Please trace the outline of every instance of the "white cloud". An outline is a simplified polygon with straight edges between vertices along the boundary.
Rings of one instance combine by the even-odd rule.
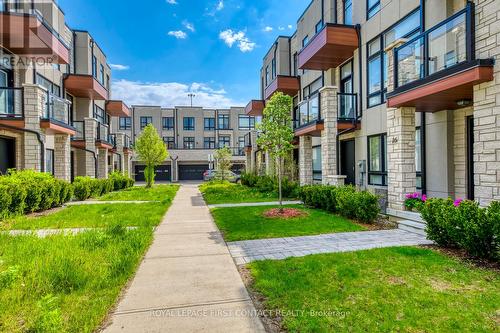
[[[169,4],[174,5],[178,4],[176,0],[167,0],[165,1]]]
[[[119,71],[129,70],[127,69],[131,68],[127,65],[115,64],[110,64],[108,65],[112,68],[111,69]]]
[[[184,27],[192,32],[196,31],[195,30],[194,24],[193,24],[186,20],[185,19],[182,23]]]
[[[288,29],[290,29],[290,31],[293,27],[290,23],[288,26]]]
[[[113,99],[123,100],[129,105],[153,105],[167,107],[181,106],[190,105],[189,93],[194,93],[196,96],[193,103],[198,106],[217,108],[227,108],[231,106],[242,106],[245,102],[236,101],[228,96],[224,89],[216,89],[205,83],[196,83],[186,84],[174,82],[145,82],[122,80],[112,82]]]
[[[180,30],[176,31],[169,31],[168,34],[170,36],[172,36],[178,39],[183,39],[187,38],[187,34],[183,31]]]
[[[204,14],[212,17],[216,15],[216,13],[223,10],[225,5],[223,0],[218,0],[218,1],[215,5],[215,6],[208,8],[210,7],[205,8],[206,13]]]
[[[278,30],[281,31],[285,30],[285,28],[281,26],[280,27],[279,25]]]
[[[270,26],[267,26],[263,28],[263,31],[266,32],[272,32],[273,30],[274,29]]]
[[[223,0],[219,0],[216,6],[216,10],[219,11],[220,11],[224,8],[224,4]]]
[[[243,52],[251,52],[256,47],[256,43],[252,42],[246,35],[243,31],[236,32],[231,29],[228,29],[219,33],[219,38],[224,41],[227,46],[232,47],[236,43],[238,48]]]

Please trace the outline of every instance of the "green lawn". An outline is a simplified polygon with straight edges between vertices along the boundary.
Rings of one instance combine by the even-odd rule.
[[[45,238],[38,238],[30,236],[14,237],[0,235],[0,332],[95,332],[116,300],[120,292],[134,272],[152,238],[152,230],[143,228],[131,231],[116,227],[101,231],[94,231],[72,236],[53,236]]]
[[[212,214],[218,227],[222,232],[226,241],[231,241],[298,236],[340,232],[349,232],[366,230],[365,228],[346,219],[321,210],[309,209],[299,205],[286,206],[288,207],[299,208],[308,213],[308,216],[300,217],[291,219],[267,218],[262,216],[263,212],[276,206],[243,207],[217,208],[212,209]]]
[[[274,193],[263,193],[254,188],[250,188],[246,186],[238,184],[217,184],[207,183],[200,186],[200,189],[207,204],[237,203],[254,202],[258,202],[277,201],[279,197]]]
[[[118,224],[123,226],[152,227],[157,225],[168,208],[169,204],[152,203],[134,204],[122,204],[104,204],[68,206],[55,213],[38,217],[33,217],[21,216],[0,222],[0,229],[7,230],[43,229],[52,228],[101,227]]]
[[[428,249],[404,247],[324,255],[316,255],[279,261],[259,261],[248,265],[255,280],[252,288],[266,297],[265,305],[267,309],[286,311],[303,310],[298,316],[283,316],[284,327],[290,332],[497,332],[500,318],[500,274],[496,271],[475,268]],[[319,315],[319,311],[331,311]]]
[[[170,202],[174,198],[176,193],[179,188],[179,185],[156,185],[149,189],[142,186],[137,186],[133,187],[123,190],[115,192],[111,192],[99,198],[98,200],[105,201],[155,201]]]

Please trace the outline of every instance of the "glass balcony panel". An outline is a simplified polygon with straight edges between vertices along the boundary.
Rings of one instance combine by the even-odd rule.
[[[51,94],[46,95],[46,105],[44,118],[57,121],[65,124],[69,124],[69,120],[70,109],[71,103],[68,101]]]
[[[342,94],[342,93],[338,95],[339,99],[339,107],[338,118],[342,120],[351,120],[356,119],[356,101],[357,95],[355,94]]]
[[[467,60],[466,41],[467,32],[466,25],[466,13],[463,14],[446,23],[430,33],[428,37],[429,49],[429,75],[439,71],[440,71]]]
[[[309,121],[308,109],[308,105],[307,101],[306,101],[299,106],[299,126],[304,125],[302,124],[307,124]]]
[[[310,99],[309,102],[309,122],[314,121],[319,119],[319,98],[317,94],[316,96]]]
[[[16,88],[2,87],[0,90],[0,117],[19,117],[19,118],[23,116],[22,111],[23,97],[21,88]]]
[[[424,64],[424,39],[422,38],[414,41],[406,45],[397,51],[397,59],[398,85],[401,86],[406,84],[417,80],[422,78],[424,74],[423,66]]]
[[[84,140],[85,138],[85,131],[84,122],[82,121],[76,121],[71,125],[76,129],[76,133],[73,137],[73,140]]]

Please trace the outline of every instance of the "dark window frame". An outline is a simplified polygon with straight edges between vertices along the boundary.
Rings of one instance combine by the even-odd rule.
[[[353,0],[343,0],[343,23],[346,25],[352,25],[352,4]],[[351,10],[351,21],[350,23],[346,23],[346,9],[349,7]],[[346,2],[349,2],[350,4],[350,5],[346,7]]]
[[[317,34],[323,29],[324,23],[323,25],[323,21],[322,19],[316,23],[315,28],[315,34]]]
[[[215,131],[216,128],[215,123],[215,118],[213,117],[205,117],[204,120],[204,131]]]
[[[45,172],[50,174],[53,175],[54,175],[55,171],[55,153],[54,149],[46,149],[45,152]],[[51,157],[50,166],[51,170],[48,170],[49,164],[47,159],[50,155]]]
[[[170,116],[166,117],[162,117],[162,129],[165,130],[174,130],[174,117]]]
[[[131,123],[131,117],[119,117],[119,129],[122,130],[130,130],[132,126]],[[123,120],[123,124],[122,122]]]
[[[240,115],[238,117],[238,126],[239,130],[251,130],[255,129],[255,117],[252,116]],[[247,119],[249,122],[249,127],[241,126],[241,121],[242,119]]]
[[[313,163],[312,163],[311,167],[313,176],[313,181],[322,181],[323,178],[322,169],[316,170],[314,168],[314,158],[312,158]],[[313,151],[319,149],[319,152],[321,156],[320,161],[321,161],[323,157],[322,154],[321,145],[315,145],[317,146],[312,146],[312,149]],[[314,156],[314,155],[315,154],[311,155]],[[319,178],[318,176],[319,174]],[[318,177],[315,177],[316,176]]]
[[[140,119],[140,128],[141,130],[145,128],[147,126],[152,123],[152,117],[150,116],[141,116]]]
[[[367,169],[368,185],[373,186],[384,186],[384,187],[388,186],[388,176],[387,151],[386,147],[387,141],[387,133],[381,133],[379,134],[367,136]],[[371,171],[370,138],[380,138],[381,155],[380,157],[381,171]],[[371,182],[371,175],[382,176],[382,184],[375,184]]]
[[[230,130],[231,128],[230,119],[230,115],[222,114],[218,114],[217,119],[217,129],[220,130]],[[221,124],[221,120],[222,118],[222,122]]]
[[[366,0],[366,19],[368,20],[377,14],[381,9],[381,1],[379,0],[374,4],[370,7],[369,8],[369,4],[370,0]]]
[[[191,150],[195,149],[195,138],[193,137],[183,137],[183,148],[187,150]],[[192,147],[191,145],[192,143]]]
[[[204,149],[215,149],[216,147],[216,138],[214,137],[204,137]]]
[[[195,118],[193,117],[183,117],[183,130],[186,131],[194,131],[195,129]]]
[[[93,117],[101,124],[108,124],[105,110],[102,108],[95,104],[94,103],[93,113]]]
[[[218,138],[218,147],[220,148],[227,147],[231,147],[231,136],[229,135],[219,135]],[[224,138],[223,143],[224,141],[224,145],[221,144],[222,138]],[[227,139],[229,140],[224,140]]]
[[[167,149],[175,149],[175,137],[172,137],[166,136],[162,138],[163,140],[163,141],[167,147]]]

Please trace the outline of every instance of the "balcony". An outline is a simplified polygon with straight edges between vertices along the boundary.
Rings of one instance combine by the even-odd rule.
[[[493,80],[493,59],[475,59],[474,30],[473,20],[474,16],[474,6],[471,2],[465,8],[427,31],[407,42],[394,50],[395,71],[394,72],[395,90],[388,94],[388,107],[415,107],[417,112],[436,112],[442,110],[452,110],[472,105],[473,97],[473,86],[485,82]]]
[[[116,152],[117,147],[116,142],[116,134],[108,134],[108,138],[107,142],[108,142],[112,145],[112,149],[110,149],[114,152]]]
[[[129,117],[131,113],[129,107],[122,101],[111,100],[106,103],[106,111],[109,115],[117,117]]]
[[[263,111],[265,107],[265,102],[262,100],[252,100],[246,105],[245,110],[246,115],[251,116],[261,116],[263,115]]]
[[[85,149],[86,148],[86,144],[85,139],[86,139],[85,134],[85,122],[83,121],[73,121],[72,125],[75,130],[75,133],[71,139],[71,146],[77,148],[81,149]]]
[[[327,23],[310,41],[300,52],[298,56],[298,66],[300,69],[319,70],[327,70],[331,68],[335,68],[353,56],[354,52],[359,45],[358,29],[354,26]]]
[[[265,100],[268,100],[273,94],[277,92],[281,92],[287,95],[294,96],[298,93],[300,89],[300,85],[299,78],[295,76],[286,76],[278,75],[269,85],[265,90]]]
[[[108,100],[108,91],[91,75],[70,74],[65,76],[64,82],[67,92],[76,97],[80,97],[87,98],[95,100]]]
[[[321,117],[320,110],[320,96],[321,95],[317,94],[302,102],[298,106],[295,111],[295,119],[293,124],[296,136],[303,136],[307,135],[314,136],[320,136],[323,129],[324,131],[324,126],[323,121]]]
[[[44,112],[42,117],[40,121],[40,127],[44,129],[46,133],[55,134],[64,134],[75,135],[76,130],[70,123],[71,103],[64,99],[58,97],[49,93],[46,96],[46,103]]]
[[[69,64],[70,57],[69,46],[53,28],[46,22],[41,13],[36,10],[31,10],[27,13],[20,13],[13,11],[5,11],[0,11],[0,33],[1,45],[15,54],[30,57],[46,57],[55,63],[62,64]]]
[[[124,136],[124,141],[123,150],[128,153],[132,151],[132,145],[131,138],[127,135]]]
[[[24,103],[23,88],[1,87],[0,90],[0,124],[2,124],[18,128],[24,128],[25,125],[24,120]]]
[[[96,146],[97,148],[108,149],[113,149],[114,147],[113,139],[109,132],[109,126],[105,124],[98,123],[97,128]]]
[[[359,118],[358,109],[357,98],[357,94],[347,93],[338,93],[338,111],[337,128],[340,130],[356,129],[360,129],[360,123],[358,119]]]

